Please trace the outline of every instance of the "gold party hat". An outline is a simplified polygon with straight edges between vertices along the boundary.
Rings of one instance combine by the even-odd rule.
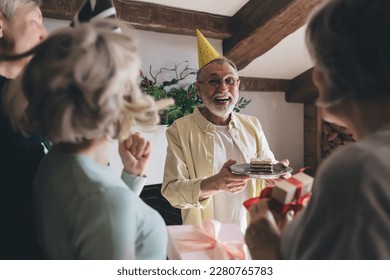
[[[203,68],[204,66],[213,60],[221,56],[219,54],[197,28],[196,31],[197,35],[198,55],[198,59],[199,69]]]

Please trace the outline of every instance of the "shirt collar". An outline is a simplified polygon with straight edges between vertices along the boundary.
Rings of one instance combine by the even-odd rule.
[[[207,132],[209,130],[213,132],[215,130],[215,126],[202,115],[199,108],[200,108],[205,105],[200,105],[195,108],[193,113],[196,121],[200,127],[204,132]],[[238,123],[238,119],[236,113],[233,111],[231,114],[231,119],[228,125],[230,131],[232,128],[236,128],[236,124]]]

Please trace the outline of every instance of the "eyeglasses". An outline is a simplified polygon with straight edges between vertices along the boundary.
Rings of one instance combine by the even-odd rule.
[[[217,88],[221,86],[222,82],[222,81],[228,86],[237,86],[239,81],[239,79],[238,78],[228,77],[227,78],[221,79],[211,79],[208,81],[196,81],[199,83],[205,84],[210,88]]]

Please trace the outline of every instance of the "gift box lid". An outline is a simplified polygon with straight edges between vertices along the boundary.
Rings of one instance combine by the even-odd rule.
[[[179,241],[180,243],[181,236],[191,234],[195,232],[195,225],[181,225],[179,226],[167,226],[168,236],[168,240],[167,255],[168,259],[175,260],[202,260],[215,259],[213,249],[195,249],[191,251],[185,250],[180,251]],[[245,253],[245,259],[250,259],[249,254],[245,245],[244,240],[244,236],[238,226],[234,224],[220,224],[220,229],[218,233],[217,240],[220,242],[226,242],[233,241],[244,245]],[[196,248],[196,242],[194,237],[194,244]]]
[[[282,204],[286,204],[290,203],[294,200],[296,193],[297,187],[300,186],[302,187],[300,196],[303,196],[311,191],[312,186],[314,178],[302,172],[294,174],[291,179],[278,180],[275,184],[272,191],[271,196],[273,198]]]

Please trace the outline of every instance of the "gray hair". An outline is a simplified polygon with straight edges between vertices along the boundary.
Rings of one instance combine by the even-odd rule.
[[[197,71],[196,80],[198,80],[201,74],[207,65],[214,63],[220,64],[221,65],[225,63],[228,63],[233,67],[237,74],[238,74],[238,71],[236,66],[234,62],[231,60],[225,57],[219,57],[211,61],[205,65]]]
[[[317,67],[324,75],[326,89],[323,98],[317,102],[321,105],[326,106],[336,102],[348,96],[359,99],[368,99],[389,96],[390,92],[390,19],[389,15],[390,5],[390,0],[328,0],[314,12],[309,20],[306,32],[306,40],[309,51]]]
[[[41,0],[1,0],[0,3],[0,11],[6,19],[10,19],[13,18],[15,12],[18,7],[23,5],[40,6],[41,4]]]
[[[158,114],[154,101],[151,97],[142,94],[138,85],[138,80],[140,68],[140,60],[137,43],[134,32],[124,24],[114,21],[105,20],[84,23],[74,28],[65,28],[52,33],[47,39],[26,54],[33,54],[33,58],[27,65],[22,73],[12,82],[4,100],[4,105],[13,125],[24,133],[37,132],[54,143],[81,143],[86,139],[92,139],[107,135],[122,141],[128,136],[133,122],[144,124],[155,124],[159,121]],[[122,32],[112,32],[119,26]]]

